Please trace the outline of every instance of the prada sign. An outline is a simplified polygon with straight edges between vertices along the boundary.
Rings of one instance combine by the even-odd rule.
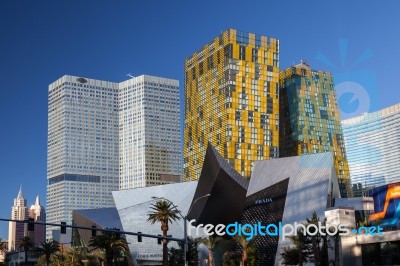
[[[268,197],[268,198],[259,199],[255,201],[255,203],[256,205],[269,203],[272,202],[272,198]]]

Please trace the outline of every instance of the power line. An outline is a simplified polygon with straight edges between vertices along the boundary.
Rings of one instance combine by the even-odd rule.
[[[108,229],[109,228],[103,229],[97,229],[96,227],[96,231],[107,232],[108,232],[127,235],[139,236],[151,238],[170,240],[170,241],[185,242],[185,239],[176,238],[167,236],[154,235],[148,234],[144,234],[140,232],[134,232],[120,231],[120,230],[116,228]],[[28,220],[16,220],[10,219],[0,218],[0,222],[1,221],[32,224],[43,225],[47,225],[52,226],[73,228],[87,230],[94,230],[94,228],[92,227],[79,226],[75,225],[61,224],[51,223],[41,222],[35,221],[37,222],[32,222]]]

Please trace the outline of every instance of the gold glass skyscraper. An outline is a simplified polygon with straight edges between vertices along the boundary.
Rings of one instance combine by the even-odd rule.
[[[185,109],[184,132],[184,164],[183,181],[196,180],[200,174],[208,141],[212,144],[227,161],[244,177],[249,178],[251,174],[252,161],[279,157],[279,40],[250,33],[241,32],[230,28],[185,60]]]
[[[349,176],[349,170],[339,112],[335,95],[334,83],[332,75],[327,72],[311,70],[310,66],[303,60],[300,64],[288,68],[280,73],[280,157],[293,156],[305,154],[324,152],[332,152],[334,160],[336,171],[339,181],[340,192],[342,197],[346,197],[351,195],[351,190]]]

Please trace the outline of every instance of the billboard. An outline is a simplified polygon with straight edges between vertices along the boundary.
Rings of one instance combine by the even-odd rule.
[[[372,223],[372,221],[380,221],[382,226],[392,226],[396,225],[400,223],[400,183],[395,183],[387,185],[381,186],[367,191],[367,196],[373,197],[374,201],[374,207],[375,213],[371,214],[369,219]]]

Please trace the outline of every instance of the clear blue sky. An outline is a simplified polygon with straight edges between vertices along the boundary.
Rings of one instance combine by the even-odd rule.
[[[280,39],[281,69],[306,58],[313,68],[338,73],[338,81],[353,81],[365,87],[371,97],[371,111],[400,102],[400,87],[397,80],[400,76],[400,37],[398,33],[400,4],[396,1],[248,1],[221,0],[207,1],[176,0],[162,1],[1,1],[0,6],[0,192],[0,217],[10,217],[11,206],[21,184],[29,205],[33,203],[37,194],[45,204],[46,178],[47,105],[47,89],[49,84],[65,74],[69,74],[113,81],[127,80],[126,73],[136,75],[149,74],[178,79],[183,84],[183,60],[228,27],[265,35]],[[343,94],[343,110],[357,108],[357,102],[349,103],[351,96]],[[7,238],[7,224],[0,221],[0,238]]]

